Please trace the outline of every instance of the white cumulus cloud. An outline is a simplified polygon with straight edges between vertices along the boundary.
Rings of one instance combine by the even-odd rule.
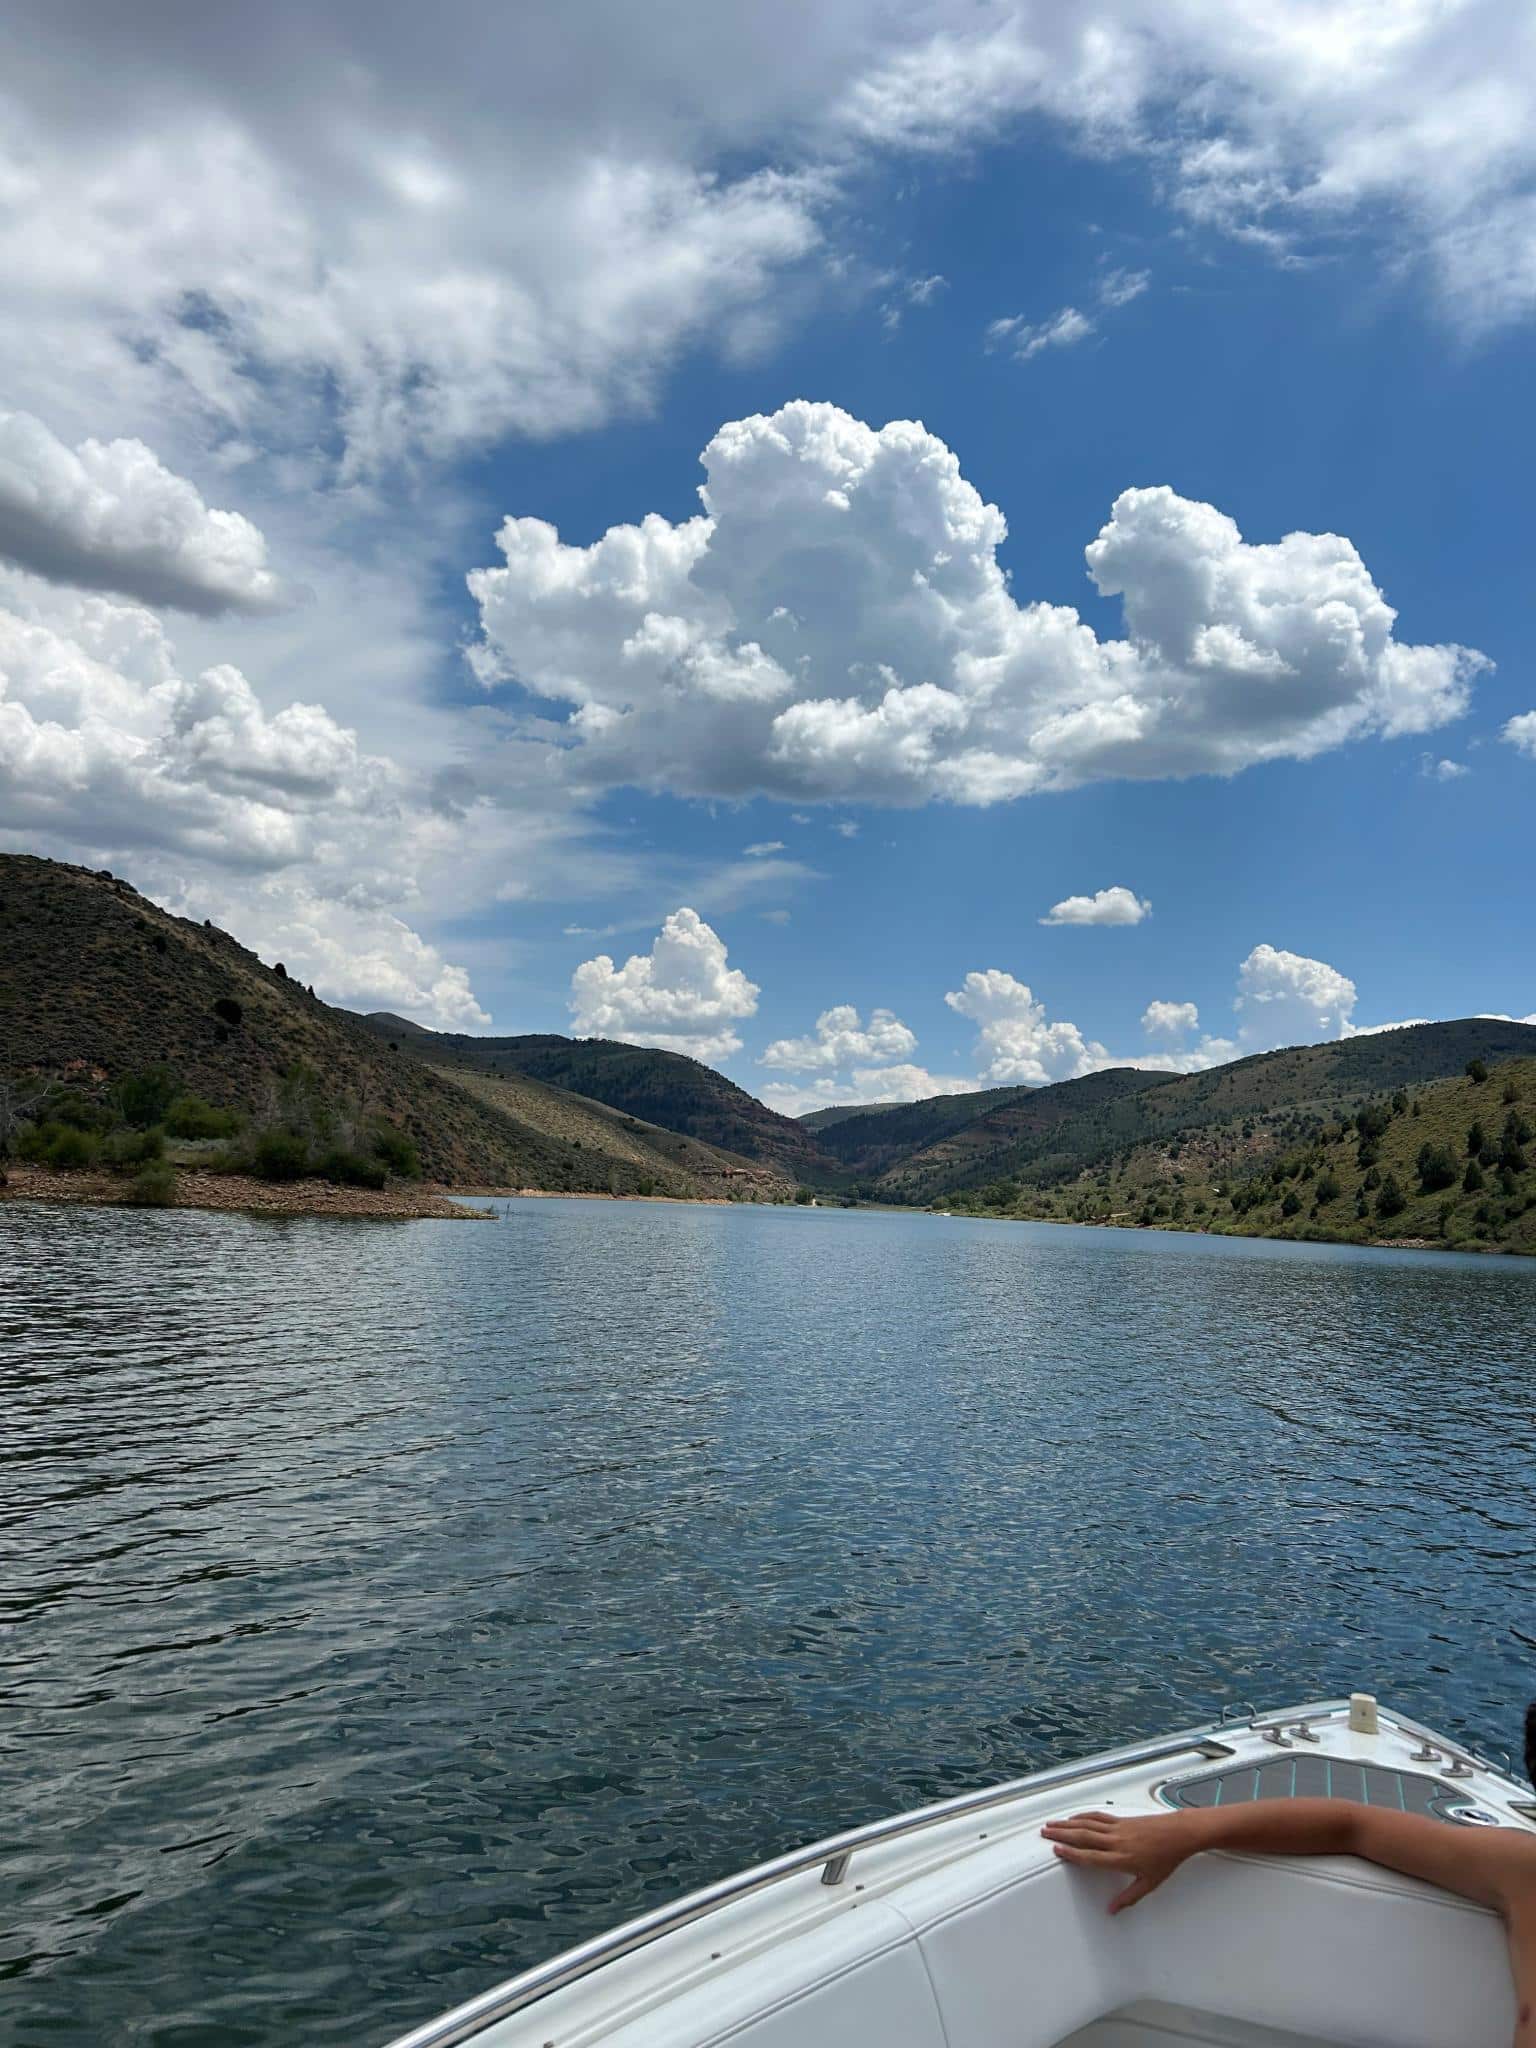
[[[271,610],[283,601],[278,581],[266,564],[266,541],[258,528],[239,513],[209,508],[191,483],[167,469],[141,440],[87,441],[71,450],[38,420],[21,412],[0,412],[0,556],[51,581],[120,593],[146,602],[201,613]]]
[[[742,1043],[735,1026],[756,1012],[759,990],[741,970],[729,967],[725,943],[694,909],[684,906],[667,916],[648,953],[630,955],[621,968],[605,953],[584,962],[573,972],[569,1005],[574,1033],[686,1053],[705,1062],[722,1060],[739,1051]]]
[[[1510,718],[1501,729],[1501,739],[1532,758],[1536,758],[1536,709]]]
[[[1142,1015],[1142,1026],[1149,1036],[1180,1039],[1198,1029],[1199,1018],[1198,1007],[1192,1002],[1177,1002],[1155,999],[1148,1004]]]
[[[1045,1008],[1028,986],[1006,971],[993,968],[968,972],[960,989],[945,994],[945,1003],[978,1026],[977,1058],[982,1074],[977,1086],[1020,1084],[1039,1086],[1079,1076],[1111,1062],[1105,1047],[1085,1037],[1074,1022],[1048,1019]]]
[[[1148,779],[1235,772],[1261,761],[1308,758],[1357,738],[1426,732],[1461,714],[1484,657],[1455,645],[1408,645],[1394,638],[1395,615],[1347,538],[1303,533],[1250,543],[1221,511],[1161,487],[1125,490],[1085,557],[1100,594],[1122,598],[1125,637],[1102,640],[1069,606],[1015,600],[996,557],[1006,524],[963,477],[953,452],[916,422],[894,422],[876,431],[832,405],[801,402],[724,426],[706,450],[702,513],[677,525],[655,515],[575,547],[539,518],[509,518],[498,536],[506,564],[470,575],[485,631],[476,666],[489,689],[515,682],[567,711],[558,735],[581,777],[700,795],[983,804],[1113,777]]]
[[[861,1062],[867,1064],[905,1061],[917,1046],[917,1036],[888,1009],[875,1008],[866,1026],[853,1005],[836,1005],[819,1014],[811,1035],[772,1041],[761,1057],[761,1064],[793,1071],[846,1068]]]
[[[1039,922],[1047,926],[1076,925],[1122,926],[1138,924],[1151,913],[1152,904],[1124,886],[1112,886],[1088,895],[1071,896],[1057,903]]]
[[[1350,1035],[1357,993],[1354,981],[1323,961],[1265,944],[1256,945],[1240,966],[1235,1007],[1241,1018],[1239,1034],[1245,1051],[1259,1051]]]
[[[422,877],[438,862],[460,858],[458,829],[392,760],[371,754],[321,704],[297,702],[268,710],[248,678],[228,664],[186,676],[158,619],[144,607],[52,588],[28,577],[0,570],[0,843],[125,871],[147,893],[187,914],[212,917],[333,999],[393,1008],[450,1028],[487,1023],[463,969],[446,961],[400,914],[418,902]]]

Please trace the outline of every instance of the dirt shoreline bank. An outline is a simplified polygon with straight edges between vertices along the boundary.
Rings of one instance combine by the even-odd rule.
[[[456,1200],[436,1185],[398,1182],[381,1189],[344,1187],[313,1180],[274,1184],[246,1176],[187,1169],[176,1173],[176,1195],[169,1207],[276,1215],[311,1215],[388,1220],[412,1220],[424,1217],[478,1220],[486,1213]],[[0,1188],[0,1202],[22,1200],[121,1206],[129,1204],[130,1176],[87,1170],[64,1171],[14,1162],[7,1167],[7,1184]]]
[[[615,1195],[604,1190],[550,1190],[528,1187],[470,1187],[447,1189],[438,1184],[396,1181],[381,1190],[339,1186],[313,1179],[274,1184],[251,1177],[189,1168],[176,1170],[176,1197],[167,1207],[272,1215],[310,1215],[387,1220],[446,1219],[489,1220],[491,1212],[471,1205],[481,1200],[574,1199],[696,1206],[738,1206],[725,1197]],[[128,1207],[131,1176],[90,1169],[61,1170],[13,1161],[6,1168],[8,1183],[0,1187],[0,1202],[26,1200]]]

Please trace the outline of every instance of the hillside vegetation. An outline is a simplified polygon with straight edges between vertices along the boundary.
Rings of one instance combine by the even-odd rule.
[[[1458,1074],[1473,1057],[1489,1063],[1536,1053],[1536,1027],[1491,1018],[1418,1025],[1321,1045],[1279,1050],[1189,1076],[1133,1075],[1122,1069],[1038,1090],[983,1116],[950,1137],[891,1166],[873,1185],[882,1199],[929,1202],[1007,1181],[1045,1190],[1125,1162],[1140,1146],[1193,1155],[1213,1173],[1245,1169],[1315,1133],[1325,1120],[1376,1096]]]
[[[550,1034],[486,1037],[433,1032],[387,1013],[375,1013],[363,1021],[385,1039],[441,1072],[468,1070],[504,1079],[518,1074],[599,1103],[633,1118],[694,1139],[704,1146],[771,1169],[791,1182],[822,1181],[833,1165],[802,1125],[773,1111],[718,1072],[683,1054],[598,1039],[578,1040]]]
[[[1193,1143],[1143,1144],[1102,1167],[1049,1187],[1007,1179],[951,1197],[954,1210],[1038,1218],[1348,1242],[1405,1243],[1536,1253],[1536,1063],[1536,1056],[1489,1066],[1475,1057],[1469,1073],[1375,1096],[1340,1116],[1311,1120],[1284,1145],[1262,1146],[1238,1128],[1204,1135]]]
[[[353,1013],[330,1006],[217,928],[172,916],[111,875],[18,854],[0,856],[0,1083],[8,1087],[10,1137],[44,1164],[82,1166],[142,1143],[148,1164],[159,1132],[174,1158],[206,1160],[210,1145],[241,1152],[229,1165],[264,1169],[254,1150],[266,1143],[272,1179],[330,1168],[370,1182],[380,1171],[419,1172],[446,1185],[666,1194],[788,1193],[789,1180],[743,1161],[682,1157],[672,1133],[651,1133],[545,1086],[489,1095],[394,1049]],[[18,1109],[29,1109],[32,1135],[21,1130]]]
[[[858,1177],[877,1176],[896,1160],[932,1146],[998,1108],[1009,1106],[1039,1091],[1020,1086],[923,1098],[909,1103],[813,1113],[799,1121],[816,1132],[817,1144],[847,1172]]]

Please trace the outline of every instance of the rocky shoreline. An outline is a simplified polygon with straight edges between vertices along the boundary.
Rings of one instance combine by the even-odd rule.
[[[382,1189],[346,1187],[312,1179],[275,1184],[249,1176],[186,1168],[176,1173],[176,1192],[170,1207],[277,1215],[301,1215],[408,1220],[425,1217],[477,1220],[487,1213],[454,1200],[447,1191],[433,1184],[396,1181]],[[14,1161],[6,1169],[6,1184],[0,1187],[0,1201],[17,1200],[128,1205],[131,1181],[127,1176],[88,1170],[58,1170]]]

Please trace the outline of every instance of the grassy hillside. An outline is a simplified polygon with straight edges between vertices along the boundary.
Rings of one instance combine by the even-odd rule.
[[[1007,1181],[950,1198],[955,1209],[1054,1219],[1348,1242],[1405,1242],[1536,1254],[1536,1057],[1489,1065],[1484,1080],[1462,1075],[1373,1097],[1352,1112],[1321,1121],[1291,1144],[1265,1145],[1258,1131],[1244,1139],[1241,1126],[1205,1132],[1192,1141],[1142,1145],[1102,1168],[1050,1186]]]
[[[888,1114],[894,1109],[910,1107],[908,1103],[887,1103],[889,1104],[831,1106],[801,1114],[794,1119],[804,1129],[820,1133],[838,1123],[855,1118]]]
[[[575,1191],[717,1193],[766,1184],[741,1161],[732,1172],[715,1159],[684,1163],[669,1132],[649,1143],[642,1126],[626,1128],[592,1106],[574,1103],[549,1087],[490,1097],[401,1053],[349,1011],[332,1008],[214,927],[174,917],[111,875],[25,856],[0,855],[0,1076],[45,1078],[69,1084],[82,1095],[104,1100],[131,1078],[164,1065],[184,1089],[247,1119],[267,1115],[295,1070],[306,1070],[328,1102],[348,1104],[357,1121],[390,1123],[415,1143],[425,1175],[451,1185],[526,1186]]]
[[[471,1070],[504,1079],[519,1074],[607,1105],[630,1116],[771,1169],[791,1181],[824,1180],[831,1164],[812,1135],[798,1123],[775,1112],[713,1069],[681,1054],[598,1039],[576,1040],[550,1034],[486,1037],[430,1032],[384,1012],[362,1020],[385,1039],[443,1071]]]
[[[1013,1086],[924,1099],[888,1109],[856,1112],[817,1134],[820,1145],[837,1160],[843,1172],[861,1184],[878,1182],[882,1199],[906,1199],[904,1171],[910,1161],[914,1183],[927,1175],[941,1158],[968,1156],[964,1133],[974,1130],[986,1134],[977,1140],[987,1152],[1002,1139],[997,1135],[1008,1128],[1007,1114],[1053,1091]],[[1116,1083],[1061,1099],[1043,1112],[1048,1121],[1065,1104],[1079,1106],[1101,1094],[1115,1092]]]
[[[520,1074],[501,1076],[463,1066],[434,1069],[444,1078],[482,1102],[603,1161],[628,1165],[641,1179],[643,1192],[720,1197],[751,1195],[780,1200],[794,1192],[794,1184],[773,1165],[751,1161]]]
[[[1470,1058],[1494,1061],[1536,1053],[1536,1027],[1484,1018],[1410,1027],[1317,1046],[1279,1050],[1188,1077],[1142,1076],[1139,1087],[1123,1080],[1124,1070],[1051,1087],[991,1113],[944,1142],[893,1166],[876,1185],[888,1199],[930,1201],[1006,1180],[1046,1189],[1091,1171],[1113,1170],[1140,1147],[1194,1149],[1216,1170],[1252,1164],[1313,1134],[1328,1118],[1384,1093],[1461,1073]],[[1121,1082],[1112,1093],[1091,1093],[1090,1082]]]
[[[997,1105],[913,1149],[886,1167],[873,1184],[881,1199],[902,1202],[930,1202],[957,1188],[1009,1171],[1054,1174],[1063,1170],[1064,1163],[1113,1143],[1116,1115],[1128,1104],[1167,1085],[1168,1077],[1132,1069],[1115,1069],[1043,1088],[999,1091],[1004,1098]],[[964,1105],[971,1097],[947,1098],[951,1105]]]

